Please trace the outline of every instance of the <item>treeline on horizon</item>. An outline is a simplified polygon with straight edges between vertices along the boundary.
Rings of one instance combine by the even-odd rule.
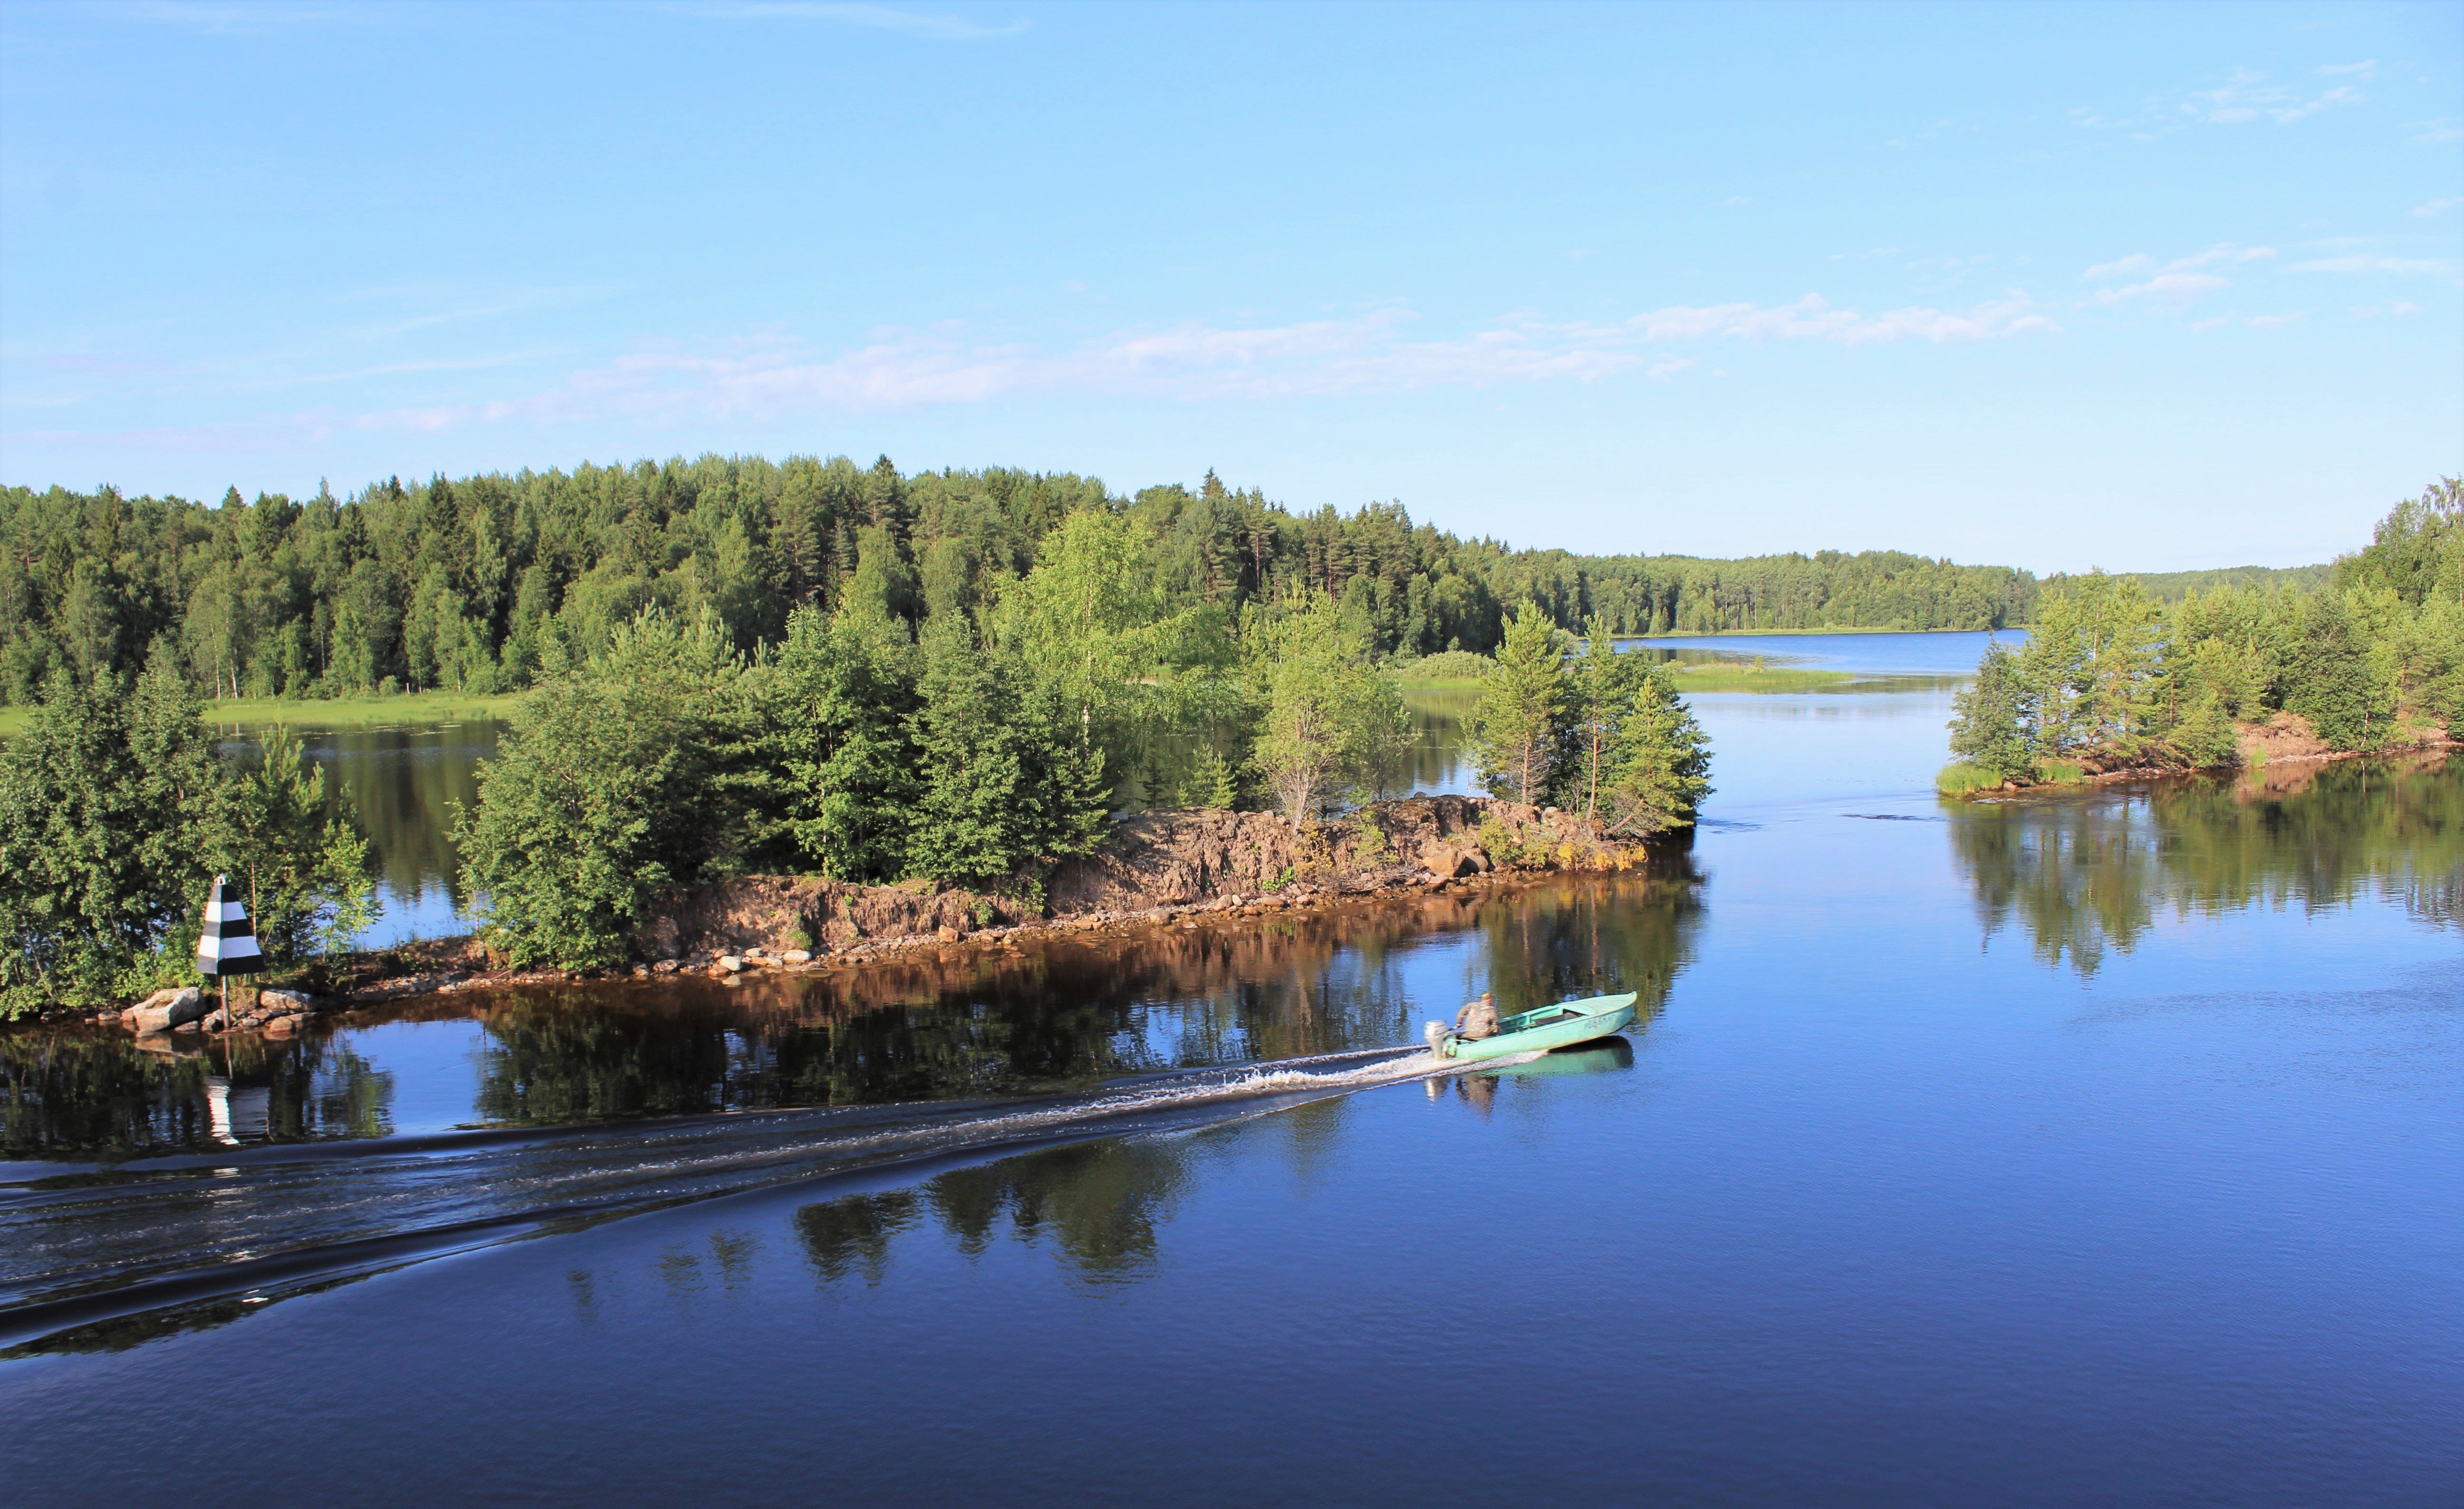
[[[348,498],[227,493],[222,502],[0,488],[0,701],[33,702],[52,668],[133,675],[160,639],[205,695],[322,697],[431,689],[485,694],[531,686],[554,642],[571,658],[587,657],[648,606],[693,623],[708,609],[737,650],[781,640],[790,611],[808,604],[828,614],[857,597],[916,626],[955,607],[975,614],[1029,571],[1045,539],[1074,511],[1098,510],[1127,521],[1145,574],[1171,605],[1212,603],[1229,612],[1300,593],[1327,598],[1383,661],[1498,646],[1507,614],[1529,601],[1569,632],[1601,618],[1616,635],[1813,628],[1987,629],[2023,623],[2037,588],[2032,573],[1885,551],[1775,555],[1730,560],[1512,548],[1415,523],[1399,503],[1298,514],[1208,475],[1195,491],[1175,483],[1116,496],[1095,478],[999,469],[900,473],[887,457],[865,469],[847,459],[705,458],[373,484]]]
[[[2292,712],[2332,750],[2365,751],[2415,741],[2439,724],[2452,732],[2464,717],[2464,483],[2450,476],[2391,509],[2364,549],[2337,560],[2319,587],[2221,585],[2164,602],[2138,579],[2092,574],[2046,582],[2024,647],[1989,645],[1974,682],[1958,695],[1949,746],[1956,760],[1939,777],[1945,792],[2071,780],[2093,767],[2226,769],[2241,762],[2239,728]]]

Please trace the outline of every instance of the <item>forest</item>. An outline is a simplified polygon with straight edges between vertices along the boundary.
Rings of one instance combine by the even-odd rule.
[[[1733,560],[1522,550],[1415,523],[1399,503],[1296,514],[1214,477],[1115,496],[1094,478],[1008,470],[899,472],[890,460],[705,458],[374,484],[348,498],[227,494],[217,506],[173,498],[0,488],[0,701],[31,703],[52,667],[134,674],[159,639],[207,697],[331,697],[438,689],[473,694],[519,689],[535,682],[552,645],[586,658],[648,606],[694,623],[708,610],[737,651],[781,640],[797,606],[830,612],[857,597],[916,627],[936,615],[977,613],[1028,570],[1044,541],[1070,513],[1094,509],[1125,521],[1143,571],[1171,604],[1240,609],[1303,591],[1329,599],[1383,660],[1495,648],[1508,609],[1532,601],[1567,631],[1602,617],[1614,634],[1852,627],[1981,629],[2023,622],[2035,587],[2030,573],[1889,552],[1790,554]]]
[[[2137,580],[2096,573],[2049,582],[2038,598],[2026,646],[1989,645],[1974,682],[1958,696],[1950,741],[1954,761],[1939,777],[1946,792],[2074,780],[2091,769],[2229,769],[2241,761],[2238,728],[2292,712],[2333,751],[2364,751],[2409,743],[2464,716],[2464,484],[2451,476],[2398,505],[2380,522],[2368,546],[2337,561],[2316,591],[2294,585],[2219,585],[2165,602]]]
[[[1273,598],[1179,591],[1154,571],[1153,536],[1135,514],[1089,500],[1044,532],[1025,572],[985,588],[890,568],[897,553],[879,547],[824,601],[808,597],[748,648],[718,601],[673,608],[648,595],[602,634],[542,633],[531,682],[453,834],[490,943],[517,966],[604,967],[625,961],[634,934],[676,888],[749,873],[819,875],[850,883],[965,883],[1013,895],[1034,911],[1049,866],[1094,848],[1131,787],[1152,805],[1274,807],[1298,825],[1408,787],[1417,733],[1376,631],[1340,597],[1287,579]],[[187,970],[187,902],[218,868],[265,887],[269,954],[288,965],[366,919],[367,856],[347,810],[318,828],[323,791],[278,729],[253,757],[216,754],[199,687],[161,635],[136,677],[49,665],[30,724],[0,754],[0,1014],[121,995]],[[1484,668],[1473,736],[1485,784],[1496,795],[1573,807],[1634,839],[1689,823],[1708,782],[1706,743],[1666,674],[1643,657],[1617,654],[1604,617],[1595,616],[1579,650],[1537,602],[1505,613],[1496,659],[1453,651]]]

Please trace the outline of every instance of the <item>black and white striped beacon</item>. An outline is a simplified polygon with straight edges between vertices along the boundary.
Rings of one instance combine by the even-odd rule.
[[[231,890],[227,876],[217,875],[207,904],[196,956],[196,969],[203,974],[221,977],[263,972],[266,963],[242,903]]]

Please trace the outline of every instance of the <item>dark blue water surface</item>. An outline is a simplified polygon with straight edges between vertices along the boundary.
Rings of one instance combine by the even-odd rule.
[[[0,1174],[0,1397],[11,1503],[83,1503],[122,1498],[920,1503],[2448,1504],[2464,1493],[2464,765],[2357,763],[2023,804],[1944,806],[1928,794],[1947,693],[1698,698],[1719,749],[1714,823],[1645,877],[1554,882],[1510,896],[1370,905],[1343,914],[831,979],[518,993],[439,1002],[247,1058],[136,1061],[122,1039],[11,1038],[10,1163]],[[1609,1047],[1452,1074],[1408,1053],[1419,1024],[1485,987],[1516,1003],[1611,987],[1640,992],[1646,1017]]]

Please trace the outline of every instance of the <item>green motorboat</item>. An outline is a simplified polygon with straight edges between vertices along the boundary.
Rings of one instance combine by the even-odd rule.
[[[1635,1020],[1637,993],[1628,993],[1555,1003],[1503,1018],[1498,1035],[1470,1040],[1449,1032],[1436,1041],[1437,1050],[1445,1057],[1461,1060],[1480,1060],[1563,1047],[1613,1035]]]

